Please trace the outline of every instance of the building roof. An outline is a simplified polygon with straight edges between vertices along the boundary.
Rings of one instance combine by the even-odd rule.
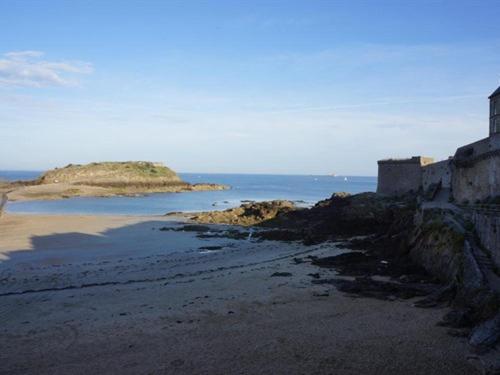
[[[500,94],[500,87],[498,87],[489,97],[490,100],[492,97],[499,96]]]

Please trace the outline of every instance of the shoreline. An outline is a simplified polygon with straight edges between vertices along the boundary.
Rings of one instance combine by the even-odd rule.
[[[190,184],[186,183],[171,186],[147,188],[135,186],[122,187],[118,188],[87,185],[78,185],[66,183],[49,183],[51,184],[24,185],[8,190],[9,186],[3,188],[4,192],[7,196],[9,202],[46,201],[62,200],[70,198],[80,197],[97,198],[124,197],[137,197],[160,193],[180,193],[227,190],[232,189],[228,185],[205,183]]]
[[[170,214],[157,214],[159,215],[150,214],[146,215],[142,214],[133,215],[135,214],[113,214],[105,213],[101,214],[97,213],[93,214],[81,213],[50,213],[42,212],[38,213],[34,212],[27,213],[25,212],[11,212],[7,211],[1,216],[36,217],[46,217],[50,218],[57,217],[76,217],[99,218],[118,218],[141,219],[157,219],[170,218],[171,221],[176,222],[176,221],[181,222],[189,220],[190,216],[196,212],[189,212]]]
[[[370,298],[354,298],[337,290],[332,286],[311,283],[313,273],[326,278],[336,274],[332,269],[317,268],[308,261],[308,256],[328,256],[345,252],[329,242],[312,246],[294,242],[261,241],[210,236],[201,238],[199,232],[178,231],[182,223],[170,217],[145,216],[45,215],[7,214],[0,219],[0,315],[4,322],[1,335],[0,372],[14,374],[110,373],[119,372],[124,374],[173,372],[182,374],[227,373],[237,367],[248,373],[334,373],[338,374],[395,372],[411,374],[480,373],[468,356],[466,339],[448,336],[447,329],[435,326],[447,308],[419,309],[413,306],[415,299],[386,301]]]

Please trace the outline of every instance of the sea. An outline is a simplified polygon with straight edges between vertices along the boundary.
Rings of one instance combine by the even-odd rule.
[[[298,175],[246,174],[217,174],[195,173],[178,173],[185,182],[196,183],[210,183],[225,184],[230,186],[230,190],[218,191],[188,192],[178,193],[157,193],[134,197],[79,197],[50,201],[7,202],[6,211],[13,213],[46,214],[130,215],[161,215],[173,212],[189,212],[221,210],[238,206],[248,201],[261,201],[281,199],[294,201],[298,206],[309,207],[321,200],[328,198],[335,192],[346,192],[350,193],[371,192],[376,190],[377,177],[365,176]],[[37,178],[42,172],[38,171],[0,171],[0,180],[28,180]]]

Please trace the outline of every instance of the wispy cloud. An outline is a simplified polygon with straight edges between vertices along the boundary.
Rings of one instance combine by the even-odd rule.
[[[13,51],[4,54],[0,61],[0,86],[13,87],[37,87],[35,88],[57,86],[64,87],[77,85],[79,82],[75,76],[83,74],[89,74],[94,71],[91,63],[79,61],[48,61],[43,59],[44,52],[39,51]]]
[[[309,17],[293,16],[279,16],[273,17],[254,14],[252,15],[248,15],[236,19],[231,22],[236,25],[252,26],[263,29],[271,28],[288,27],[305,27],[314,25],[323,22],[327,21],[326,17],[319,17],[317,16],[313,18]]]

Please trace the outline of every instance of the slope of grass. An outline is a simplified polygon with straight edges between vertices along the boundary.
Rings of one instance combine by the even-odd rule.
[[[158,163],[146,162],[139,161],[137,162],[108,162],[92,163],[84,165],[78,165],[70,164],[62,168],[57,168],[43,174],[39,180],[42,184],[47,183],[62,182],[69,183],[95,185],[112,184],[151,184],[178,183],[182,181],[174,171],[167,167]]]

